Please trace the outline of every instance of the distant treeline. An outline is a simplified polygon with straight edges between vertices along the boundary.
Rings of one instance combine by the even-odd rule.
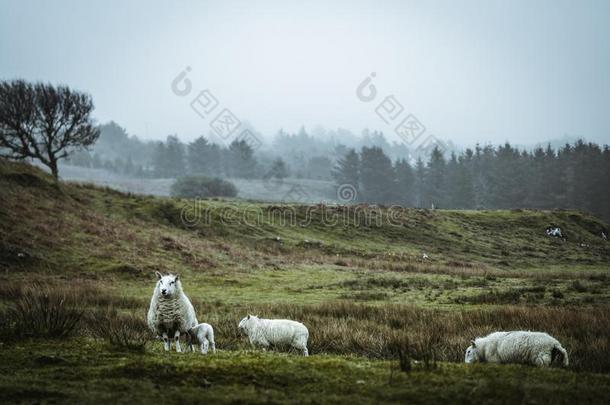
[[[338,162],[333,174],[337,186],[350,185],[354,188],[356,201],[430,208],[487,209],[534,208],[538,209],[567,208],[581,209],[610,220],[610,150],[607,145],[602,148],[595,144],[578,141],[572,145],[568,144],[555,150],[551,147],[537,148],[530,152],[517,149],[508,144],[496,147],[489,146],[467,149],[458,155],[453,152],[447,160],[438,149],[434,149],[428,162],[418,159],[413,165],[402,158],[393,162],[379,147],[363,147],[359,153],[352,149]]]
[[[338,187],[348,187],[345,202],[365,202],[427,208],[486,209],[517,208],[570,208],[583,209],[610,220],[610,152],[608,147],[580,141],[558,147],[540,147],[529,151],[506,144],[502,146],[480,146],[457,153],[451,143],[444,153],[435,148],[429,156],[412,155],[404,144],[388,143],[382,133],[365,131],[358,137],[346,130],[326,131],[315,128],[312,136],[302,129],[296,135],[280,131],[274,138],[271,146],[254,150],[247,142],[235,140],[227,146],[202,136],[189,143],[184,143],[175,135],[168,136],[165,141],[144,141],[132,136],[114,122],[100,126],[101,136],[90,152],[77,152],[70,157],[71,164],[108,170],[126,175],[163,178],[202,175],[209,177],[257,179],[292,177],[334,181]]]
[[[184,143],[175,135],[169,135],[164,142],[156,141],[145,141],[130,135],[116,123],[112,122],[100,126],[100,138],[90,151],[75,152],[70,158],[70,163],[74,165],[95,168],[103,168],[117,173],[141,177],[178,177],[183,175],[202,174],[214,177],[228,177],[261,178],[270,176],[283,173],[292,177],[322,180],[332,180],[331,172],[336,161],[346,154],[350,147],[358,149],[365,146],[378,146],[393,159],[408,158],[411,152],[405,144],[395,142],[389,143],[381,132],[364,130],[360,137],[343,128],[331,132],[316,127],[311,135],[303,128],[297,133],[291,134],[281,130],[274,137],[271,144],[254,151],[248,143],[235,141],[226,146],[219,142],[214,142],[212,136],[199,138],[190,143]]]

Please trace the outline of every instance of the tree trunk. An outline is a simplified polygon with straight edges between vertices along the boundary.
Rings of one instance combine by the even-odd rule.
[[[57,160],[51,160],[48,165],[54,178],[57,183],[58,181],[58,173]]]

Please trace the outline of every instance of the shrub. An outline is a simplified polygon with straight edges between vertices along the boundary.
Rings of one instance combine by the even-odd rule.
[[[7,319],[6,323],[11,335],[18,337],[34,337],[57,338],[64,337],[72,333],[81,320],[83,313],[77,294],[61,289],[53,289],[46,285],[34,284],[14,293],[17,298],[12,308],[9,309],[6,315]]]
[[[123,349],[135,351],[144,351],[147,343],[150,341],[151,335],[143,314],[139,316],[133,313],[121,314],[113,307],[106,310],[99,310],[91,313],[87,318],[88,327],[93,336],[104,339],[112,346]]]
[[[392,353],[398,360],[399,369],[403,372],[407,373],[411,371],[412,367],[411,361],[412,361],[410,353],[410,344],[407,336],[401,335],[398,337],[393,339],[388,343],[389,349]]]
[[[219,178],[210,178],[203,176],[190,176],[188,177],[183,177],[176,180],[171,187],[171,192],[172,196],[186,198],[224,197],[235,197],[237,194],[237,189],[233,183]]]

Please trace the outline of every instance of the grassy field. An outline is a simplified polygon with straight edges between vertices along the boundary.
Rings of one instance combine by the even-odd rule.
[[[599,236],[609,226],[586,213],[571,211],[436,211],[363,206],[277,205],[215,200],[191,201],[139,196],[91,186],[62,183],[58,185],[36,168],[0,161],[0,339],[4,360],[0,366],[0,400],[32,402],[148,402],[155,399],[170,403],[200,400],[220,402],[394,402],[609,403],[610,392],[610,244]],[[213,355],[162,353],[161,343],[150,338],[144,318],[155,281],[154,271],[179,273],[201,320],[215,325],[219,353]],[[473,337],[504,329],[544,330],[559,338],[570,354],[571,366],[566,370],[540,370],[525,366],[461,365],[464,349]],[[252,351],[235,328],[239,319],[250,312],[266,317],[287,317],[304,322],[310,329],[310,358],[302,358],[293,353]],[[549,224],[562,227],[567,240],[549,238],[544,231]]]

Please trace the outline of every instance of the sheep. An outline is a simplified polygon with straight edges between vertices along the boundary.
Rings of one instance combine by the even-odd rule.
[[[214,333],[213,329],[211,325],[207,323],[201,323],[191,328],[188,332],[189,336],[189,344],[192,351],[192,340],[196,341],[200,346],[201,354],[208,354],[208,349],[211,345],[212,352],[215,353],[216,351],[215,346]]]
[[[263,319],[253,315],[249,315],[241,320],[238,326],[239,330],[247,335],[252,346],[261,346],[266,349],[271,345],[286,344],[291,346],[301,351],[304,356],[308,356],[307,342],[309,335],[308,329],[302,323],[290,320],[280,319]]]
[[[531,364],[540,367],[556,365],[567,367],[569,363],[567,352],[556,339],[546,333],[526,331],[512,331],[508,332],[495,332],[485,337],[476,338],[467,349],[465,355],[465,363],[478,362]]]
[[[563,234],[561,228],[555,226],[551,226],[546,228],[546,234],[549,236],[563,238]]]
[[[162,336],[164,343],[165,352],[171,350],[171,343],[169,339],[173,336],[177,352],[181,352],[179,339],[181,334],[185,334],[189,336],[187,331],[198,324],[193,306],[183,291],[179,275],[168,274],[164,276],[160,273],[156,272],[158,281],[153,292],[147,318],[147,322],[150,329],[157,336]]]

